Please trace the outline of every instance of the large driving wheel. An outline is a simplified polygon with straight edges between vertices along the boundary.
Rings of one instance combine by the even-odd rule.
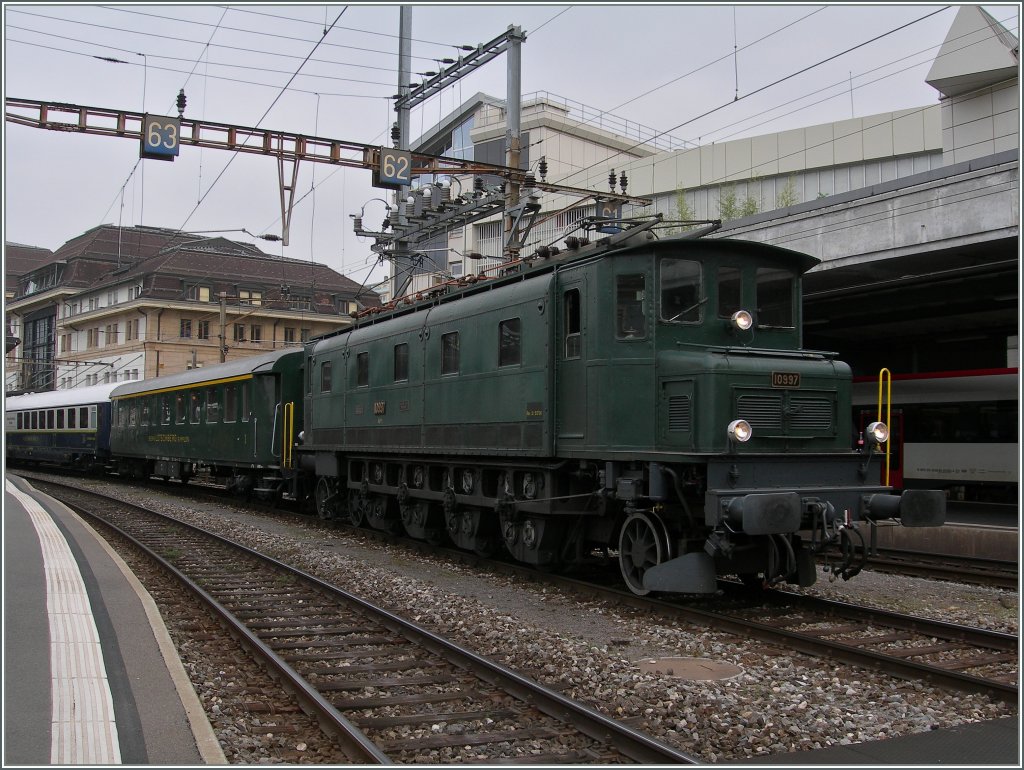
[[[651,591],[643,586],[643,576],[648,569],[661,563],[668,557],[668,547],[661,522],[644,513],[633,513],[624,523],[620,534],[619,547],[619,560],[621,573],[629,589],[637,595],[646,595]]]
[[[337,483],[326,477],[320,477],[317,482],[314,494],[316,510],[318,517],[323,520],[333,519],[336,515],[338,506],[337,493]]]

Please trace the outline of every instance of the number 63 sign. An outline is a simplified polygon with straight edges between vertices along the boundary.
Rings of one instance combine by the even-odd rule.
[[[145,115],[142,130],[140,157],[173,161],[174,157],[179,154],[180,124],[180,119],[159,116]]]

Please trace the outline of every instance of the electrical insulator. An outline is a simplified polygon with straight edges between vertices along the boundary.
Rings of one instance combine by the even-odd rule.
[[[400,147],[400,130],[397,122],[394,122],[391,128],[391,136],[394,148],[397,149]]]
[[[177,97],[177,106],[179,117],[182,117],[186,106],[186,97],[183,89],[181,89]]]
[[[536,179],[534,175],[530,173],[525,175],[524,184],[526,188],[531,188],[536,186]]]
[[[358,216],[354,218],[354,231],[358,233],[363,230],[362,223],[362,217]]]
[[[542,156],[539,163],[539,172],[541,180],[545,180],[547,174],[548,168],[546,158]]]
[[[616,177],[614,169],[612,169],[609,174],[608,178],[610,190],[614,193],[616,181]]]
[[[628,181],[625,171],[623,171],[620,175],[619,181],[621,192],[625,195],[627,187]]]

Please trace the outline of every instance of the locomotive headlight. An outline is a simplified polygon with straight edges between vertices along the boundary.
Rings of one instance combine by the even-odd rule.
[[[752,428],[747,421],[740,419],[732,421],[728,426],[727,432],[730,439],[743,443],[747,442],[752,437]]]
[[[743,331],[749,330],[753,324],[752,316],[747,310],[739,310],[732,314],[730,321],[731,324],[736,330]]]
[[[889,428],[884,422],[871,422],[864,431],[866,441],[874,445],[882,444],[888,440],[889,436]]]

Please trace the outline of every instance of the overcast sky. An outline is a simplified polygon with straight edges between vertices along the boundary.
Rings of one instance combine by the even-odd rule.
[[[413,5],[413,73],[437,70],[437,60],[458,55],[457,46],[489,42],[515,24],[527,34],[522,50],[523,95],[543,92],[691,142],[707,143],[936,103],[939,95],[923,81],[959,6],[913,4],[853,5],[500,5]],[[4,96],[174,116],[179,88],[187,93],[186,117],[387,145],[397,78],[399,6],[395,5],[60,5],[4,3]],[[167,227],[251,241],[246,233],[281,233],[277,165],[271,157],[185,147],[175,162],[139,161],[137,141],[42,130],[4,122],[4,240],[52,249],[102,223]],[[266,252],[322,262],[360,282],[384,277],[366,241],[354,237],[350,215],[384,191],[372,187],[368,171],[302,164],[289,246],[257,241]],[[499,57],[413,111],[410,124],[414,138],[477,91],[505,98],[505,57]],[[982,6],[1019,37],[1018,3]],[[384,214],[381,204],[367,205],[368,222]]]

